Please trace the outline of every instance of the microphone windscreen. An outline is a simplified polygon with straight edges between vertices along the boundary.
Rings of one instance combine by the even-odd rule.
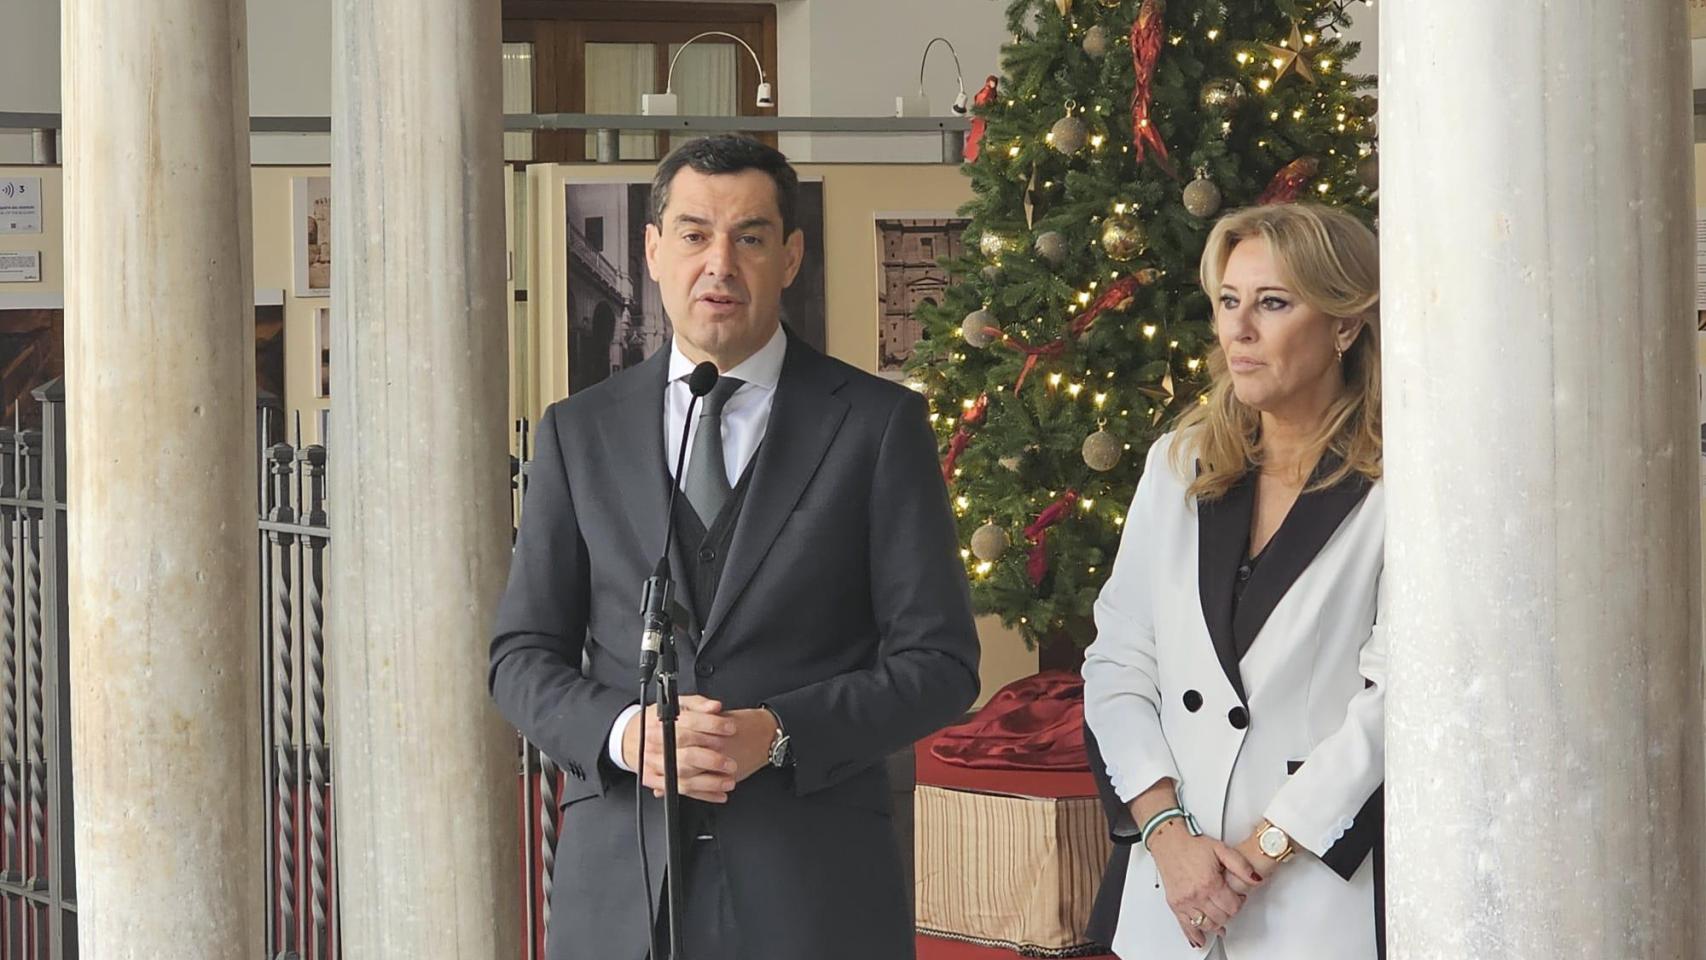
[[[718,370],[713,362],[707,360],[697,365],[688,377],[687,381],[691,394],[696,397],[702,397],[710,393],[719,378]]]

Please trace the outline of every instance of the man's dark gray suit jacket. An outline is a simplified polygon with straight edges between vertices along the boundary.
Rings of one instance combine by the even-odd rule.
[[[793,740],[794,769],[764,768],[736,787],[727,803],[709,810],[722,853],[744,960],[909,958],[914,954],[909,905],[893,824],[885,758],[960,716],[977,696],[979,648],[953,520],[922,396],[825,356],[790,335],[770,418],[711,610],[697,611],[679,646],[681,690],[721,700],[727,709],[771,706]],[[667,348],[640,365],[552,406],[541,419],[517,543],[491,646],[490,687],[502,714],[568,773],[552,891],[549,960],[638,960],[647,954],[646,916],[634,821],[635,777],[611,765],[606,750],[613,721],[637,696],[640,590],[663,546],[669,479],[664,460],[663,411]],[[664,876],[662,809],[647,792],[648,856],[654,888]],[[677,595],[689,604],[679,556],[674,558]]]

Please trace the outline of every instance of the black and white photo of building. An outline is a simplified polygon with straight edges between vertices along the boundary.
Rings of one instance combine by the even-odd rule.
[[[644,242],[650,196],[650,182],[569,183],[566,188],[569,324],[569,392],[576,392],[637,364],[668,343],[672,333],[658,287],[647,271]],[[806,243],[805,260],[796,279],[783,295],[783,323],[819,351],[825,348],[823,192],[821,181],[802,182],[798,215]]]

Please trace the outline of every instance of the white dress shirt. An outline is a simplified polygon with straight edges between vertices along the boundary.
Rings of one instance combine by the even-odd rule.
[[[750,357],[721,375],[743,380],[743,385],[727,400],[722,413],[723,450],[730,488],[735,488],[765,435],[787,347],[786,335],[779,325],[770,340]],[[674,475],[691,395],[686,379],[696,365],[681,352],[679,337],[672,344],[664,403],[664,444],[667,470]],[[608,752],[613,763],[621,770],[633,772],[622,759],[622,738],[628,724],[641,707],[635,703],[618,716],[611,729]],[[694,422],[688,429],[686,470],[691,471],[693,438],[697,430],[698,411],[696,407]]]

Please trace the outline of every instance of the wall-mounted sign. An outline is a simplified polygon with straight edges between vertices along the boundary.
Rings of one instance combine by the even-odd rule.
[[[42,226],[41,177],[0,179],[0,234],[41,233]]]
[[[37,251],[0,251],[0,282],[39,282],[41,278],[41,253]]]

